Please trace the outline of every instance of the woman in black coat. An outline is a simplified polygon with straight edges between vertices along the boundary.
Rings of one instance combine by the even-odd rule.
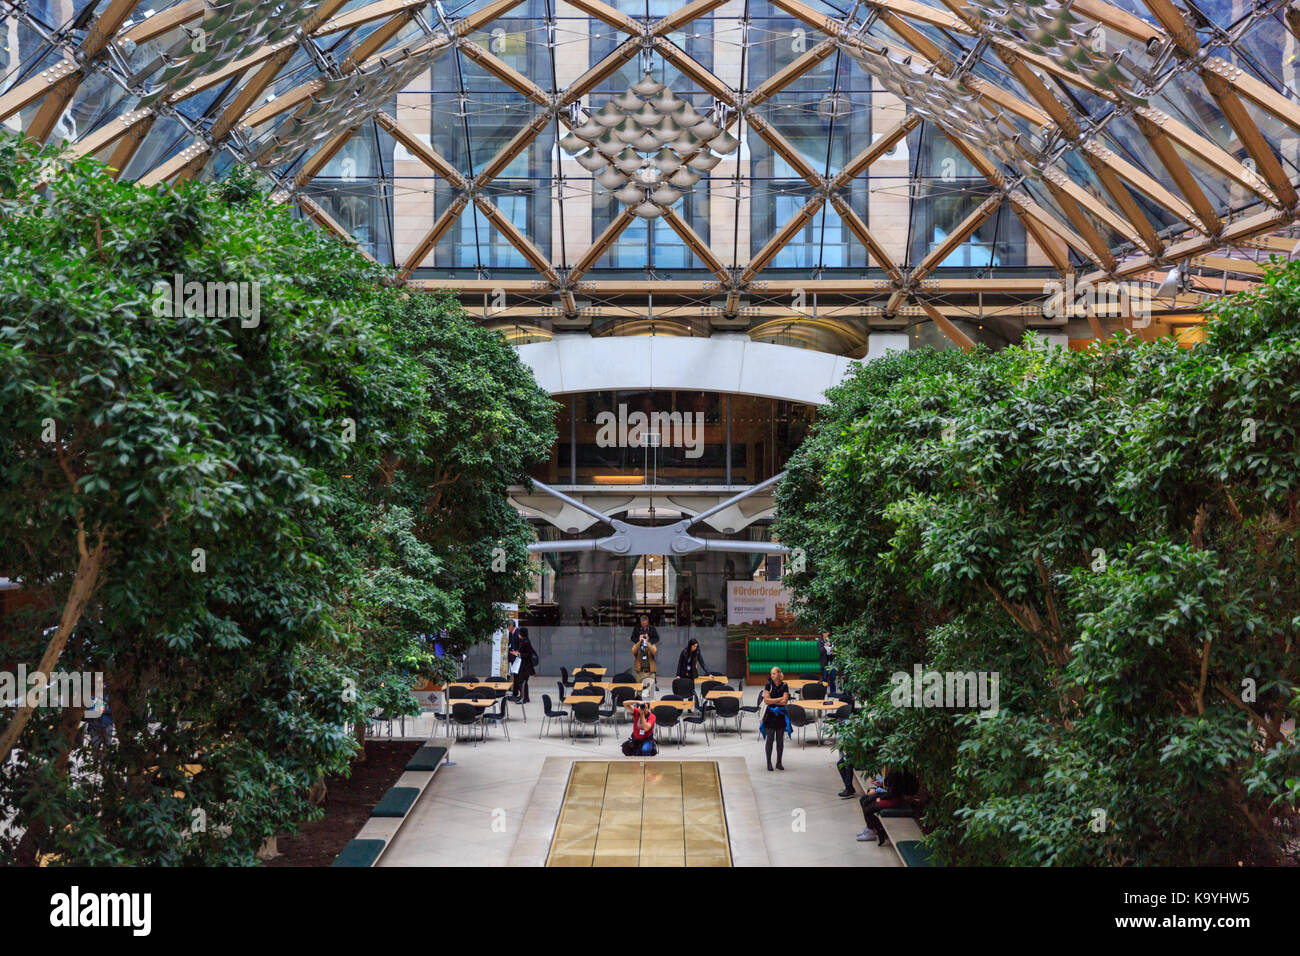
[[[702,673],[707,673],[707,666],[704,661],[699,642],[696,638],[691,638],[679,657],[676,676],[682,678],[695,679]]]
[[[530,701],[528,686],[529,678],[535,674],[536,661],[538,656],[531,642],[526,626],[521,626],[517,632],[518,643],[516,653],[520,663],[519,671],[515,674],[513,684],[513,695],[519,702],[526,703]]]

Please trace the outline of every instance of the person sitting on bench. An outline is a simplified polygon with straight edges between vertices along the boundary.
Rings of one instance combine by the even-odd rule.
[[[909,772],[886,767],[883,771],[883,778],[878,776],[868,783],[869,791],[861,797],[860,802],[867,826],[857,837],[858,842],[866,842],[874,835],[878,840],[878,846],[884,846],[888,841],[884,826],[877,814],[879,810],[899,808],[905,805],[907,797],[915,795],[918,789],[917,778]]]

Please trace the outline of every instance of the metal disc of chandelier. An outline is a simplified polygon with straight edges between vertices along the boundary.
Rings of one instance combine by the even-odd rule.
[[[594,113],[559,141],[559,145],[636,216],[647,219],[657,218],[727,155],[738,149],[739,141],[647,73],[642,79]]]

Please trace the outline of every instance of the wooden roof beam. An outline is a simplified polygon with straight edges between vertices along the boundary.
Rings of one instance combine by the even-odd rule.
[[[912,269],[908,276],[908,283],[914,285],[937,267],[987,220],[997,211],[1002,202],[1002,196],[998,194],[987,198],[959,224]]]
[[[629,208],[623,207],[569,271],[568,277],[571,284],[579,280],[615,242],[622,233],[636,218]]]
[[[523,256],[527,262],[541,274],[553,285],[558,284],[560,280],[559,274],[549,260],[528,237],[524,235],[512,221],[484,196],[475,194],[473,198],[476,207],[488,220]]]
[[[1137,112],[1134,118],[1139,129],[1162,164],[1173,178],[1181,193],[1195,211],[1205,232],[1215,236],[1222,230],[1222,224],[1213,206],[1173,144],[1170,138],[1157,123]]]
[[[49,86],[40,108],[25,132],[27,136],[41,142],[45,142],[86,76],[88,67],[77,67],[66,72]],[[108,7],[93,22],[80,47],[80,51],[86,59],[94,59],[100,56],[120,27],[139,3],[134,0],[110,0]]]
[[[763,246],[751,259],[739,277],[739,284],[745,285],[754,279],[757,275],[793,238],[816,214],[823,207],[824,199],[820,196],[814,196],[807,201]]]
[[[404,262],[399,272],[399,278],[408,279],[451,227],[469,202],[464,194],[456,196],[448,207],[437,218],[430,229],[415,246]],[[458,287],[465,288],[468,292],[468,283],[457,283]]]
[[[930,303],[918,297],[917,303],[933,323],[952,341],[964,351],[971,351],[975,349],[975,343],[950,320]]]
[[[726,266],[691,225],[673,210],[670,208],[665,210],[664,219],[689,248],[722,283],[730,283],[731,275]]]

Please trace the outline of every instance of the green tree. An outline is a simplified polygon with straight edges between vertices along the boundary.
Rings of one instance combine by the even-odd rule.
[[[1176,864],[1274,861],[1295,826],[1300,753],[1283,728],[1298,712],[1297,482],[1295,422],[1300,421],[1299,266],[1274,271],[1258,293],[1225,301],[1197,349],[1127,339],[1079,353],[1027,345],[995,353],[909,352],[873,362],[838,389],[780,489],[778,534],[808,553],[808,569],[793,580],[810,620],[835,632],[846,662],[847,682],[866,702],[840,742],[859,763],[909,766],[932,791],[930,841],[951,862]],[[999,673],[1001,701],[997,716],[893,705],[890,677],[923,670]]]
[[[520,416],[481,442],[480,457],[500,474],[467,471],[460,492],[473,504],[525,477],[526,464],[549,448],[549,402],[510,349],[491,354],[501,338],[466,321],[449,302],[419,302],[387,284],[385,271],[261,197],[261,185],[239,172],[224,184],[145,189],[113,182],[90,160],[71,161],[7,134],[0,141],[0,534],[1,572],[20,580],[29,607],[4,622],[5,666],[104,673],[115,732],[112,745],[79,734],[81,708],[18,707],[3,726],[0,749],[21,751],[0,770],[0,814],[12,822],[0,844],[7,859],[45,858],[80,864],[251,862],[261,842],[311,816],[309,793],[324,774],[345,770],[357,747],[348,729],[372,710],[410,707],[410,683],[438,669],[421,635],[452,627],[463,646],[486,635],[490,615],[473,602],[511,591],[522,574],[525,525],[501,523],[511,561],[503,575],[464,559],[482,544],[441,527],[422,474],[449,448],[475,439],[476,420],[446,405],[480,352],[498,358],[480,389],[514,396]],[[202,301],[171,301],[177,278],[201,283]],[[459,359],[425,352],[451,340],[463,342]],[[471,517],[485,529],[491,515],[486,504]]]

